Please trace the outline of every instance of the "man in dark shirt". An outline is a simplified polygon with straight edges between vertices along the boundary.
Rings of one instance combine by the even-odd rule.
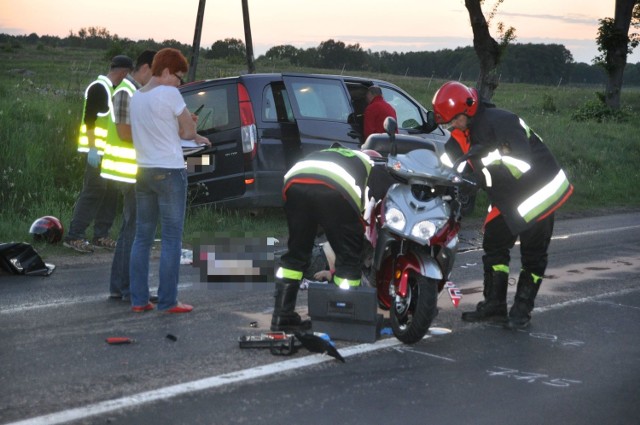
[[[109,237],[109,233],[115,217],[118,200],[118,191],[114,184],[100,176],[100,164],[106,138],[106,130],[112,103],[111,98],[114,88],[120,84],[125,77],[133,68],[133,62],[129,57],[122,55],[117,55],[112,60],[109,73],[105,76],[101,75],[95,81],[90,84],[85,93],[85,103],[78,142],[78,152],[87,152],[87,160],[83,182],[83,186],[76,203],[67,235],[64,240],[63,245],[83,253],[93,252],[95,246],[111,249],[115,249],[115,241]],[[93,244],[86,239],[85,233],[91,222],[94,222]]]

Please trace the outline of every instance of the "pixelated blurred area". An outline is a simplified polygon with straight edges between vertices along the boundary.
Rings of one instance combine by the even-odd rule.
[[[250,235],[231,235],[223,233],[219,234],[201,236],[194,246],[193,266],[200,268],[200,281],[210,283],[209,288],[218,289],[251,290],[256,289],[274,289],[274,272],[279,242],[275,237],[257,237]]]
[[[186,160],[187,169],[189,173],[195,173],[210,172],[215,170],[215,159],[213,154],[204,154],[200,156],[191,157],[187,157]]]

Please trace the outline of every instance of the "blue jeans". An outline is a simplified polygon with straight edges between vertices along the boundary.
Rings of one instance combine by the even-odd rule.
[[[135,237],[136,225],[136,208],[135,185],[130,183],[118,182],[117,183],[123,196],[123,205],[122,222],[112,263],[110,281],[110,294],[119,294],[125,297],[129,297],[130,293],[130,277],[129,279],[130,258],[132,246]]]
[[[83,239],[87,237],[85,233],[91,222],[94,222],[93,238],[100,238],[109,236],[110,229],[112,225],[116,215],[118,196],[118,191],[113,180],[102,178],[100,175],[100,166],[93,167],[86,163],[83,182],[83,186],[75,205],[71,221],[65,240]]]
[[[187,174],[186,169],[138,168],[136,188],[136,230],[130,258],[130,276],[131,302],[132,306],[145,306],[149,300],[149,287],[148,282],[150,254],[156,231],[159,218],[161,226],[161,250],[159,272],[158,301],[158,310],[165,310],[177,305],[177,291],[186,203],[187,185]]]

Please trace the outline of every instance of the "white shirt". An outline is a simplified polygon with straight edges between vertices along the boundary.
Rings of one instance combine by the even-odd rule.
[[[139,167],[148,168],[161,168],[176,169],[185,168],[177,118],[182,113],[186,107],[184,100],[178,89],[172,86],[160,85],[148,91],[136,91],[131,100],[131,117],[132,133],[136,155],[136,160]]]

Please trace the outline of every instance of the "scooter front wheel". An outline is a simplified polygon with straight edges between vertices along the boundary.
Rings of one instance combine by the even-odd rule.
[[[415,272],[410,273],[406,297],[401,297],[397,295],[393,298],[390,310],[390,320],[393,333],[401,342],[408,344],[412,344],[421,340],[428,331],[432,321],[437,315],[438,282],[432,279],[427,278]]]

